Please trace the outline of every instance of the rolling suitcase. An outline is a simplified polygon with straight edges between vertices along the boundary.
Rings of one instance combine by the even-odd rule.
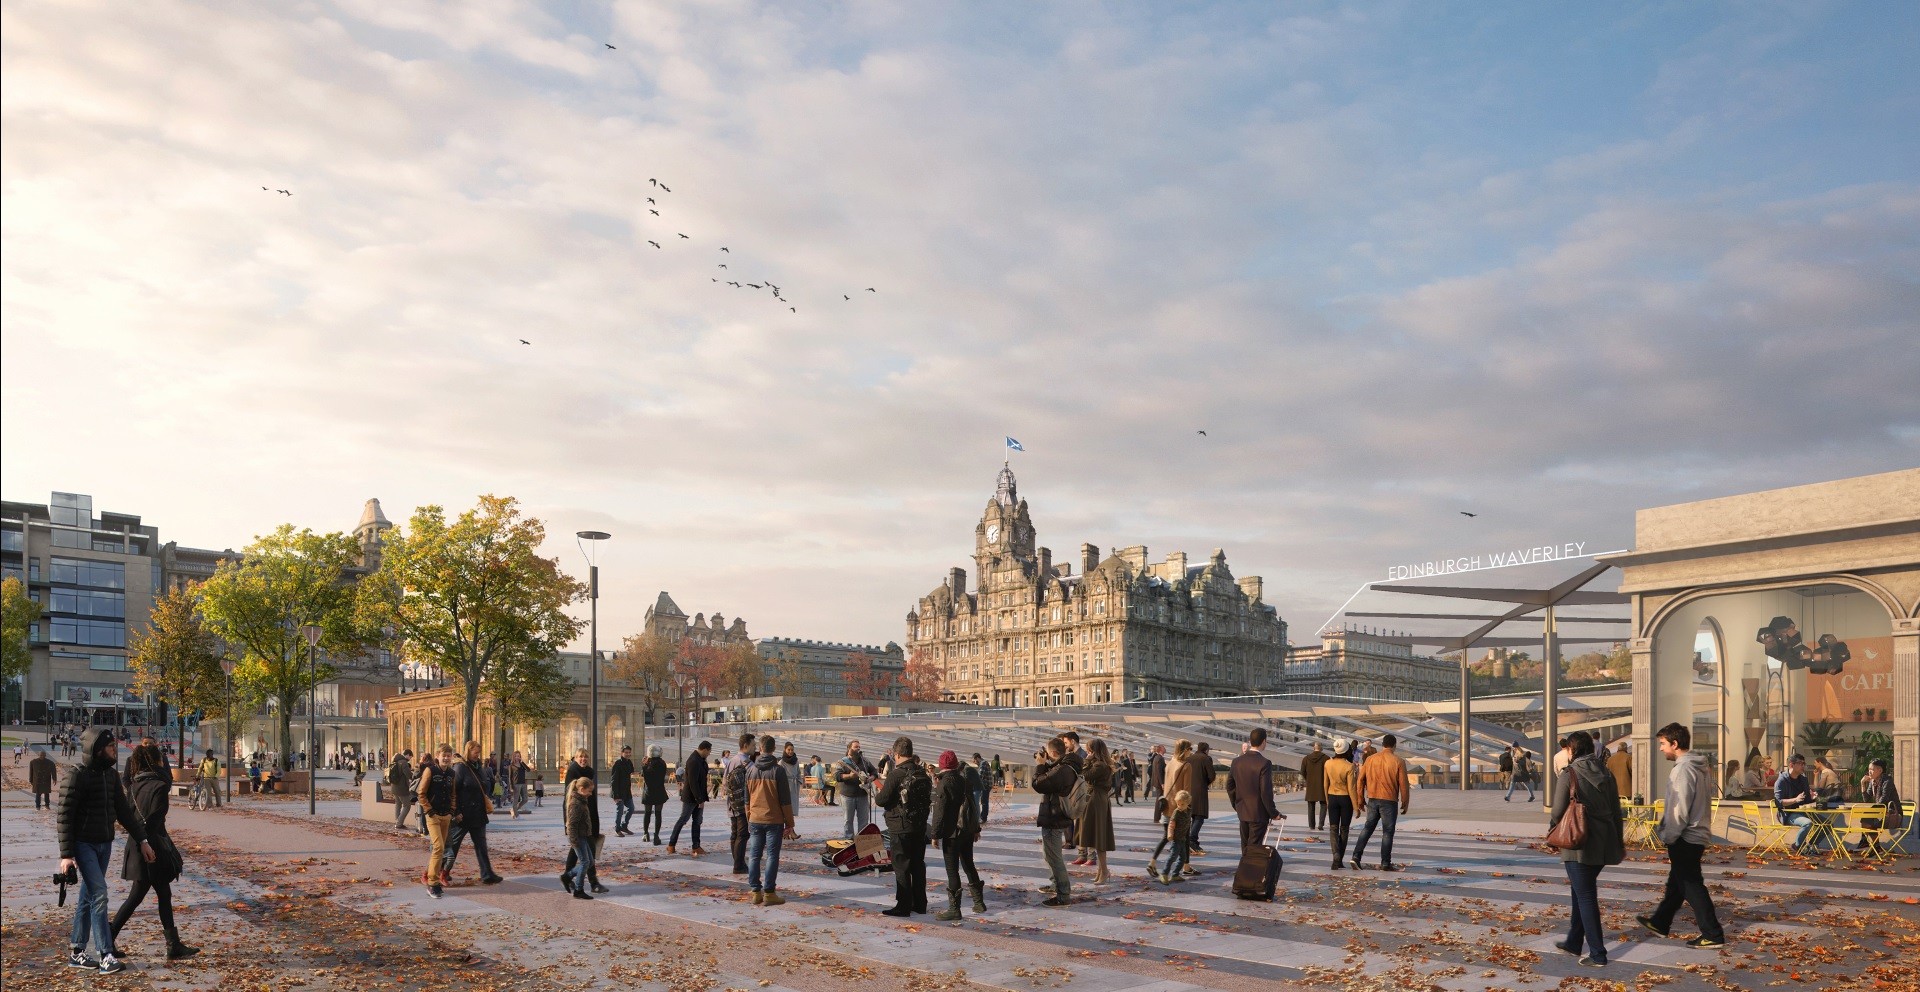
[[[1235,873],[1232,888],[1235,898],[1259,901],[1273,901],[1282,865],[1282,858],[1275,848],[1264,845],[1253,845],[1245,848]]]

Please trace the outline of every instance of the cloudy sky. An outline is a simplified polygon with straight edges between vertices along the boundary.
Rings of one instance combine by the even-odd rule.
[[[6,499],[44,501],[51,489],[93,493],[97,508],[138,513],[183,544],[234,548],[281,522],[345,530],[372,496],[398,521],[423,502],[465,508],[482,491],[517,495],[557,533],[605,528],[603,625],[617,637],[664,587],[687,609],[746,616],[753,633],[878,642],[901,637],[908,606],[967,556],[1008,435],[1042,541],[1065,558],[1083,541],[1203,555],[1220,546],[1303,633],[1388,565],[1505,545],[1629,546],[1635,508],[1920,465],[1920,75],[1920,9],[1910,4],[1233,4],[571,3],[4,2],[1,431]]]

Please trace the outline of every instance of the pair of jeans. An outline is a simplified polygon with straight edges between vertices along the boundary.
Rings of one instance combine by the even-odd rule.
[[[395,803],[395,823],[397,828],[405,828],[408,814],[414,804],[403,798],[398,798]]]
[[[1582,864],[1576,861],[1565,861],[1564,865],[1570,886],[1572,909],[1568,935],[1562,946],[1577,954],[1584,941],[1588,951],[1588,956],[1604,964],[1608,959],[1602,917],[1598,903],[1597,882],[1603,866]]]
[[[1530,802],[1537,801],[1530,774],[1511,774],[1509,778],[1509,783],[1505,796],[1510,799],[1516,787],[1524,785],[1528,792]]]
[[[73,858],[77,864],[80,881],[70,942],[72,949],[84,950],[91,936],[98,954],[110,953],[114,946],[107,910],[109,896],[106,872],[111,860],[112,841],[102,842],[76,842],[73,846]]]
[[[987,822],[990,805],[990,798],[991,790],[983,788],[975,791],[974,796],[978,821],[983,825]]]
[[[892,856],[896,885],[896,907],[911,912],[926,912],[926,861],[927,835],[920,833],[904,833],[892,838]]]
[[[974,840],[956,837],[941,840],[941,846],[949,890],[958,890],[962,884],[961,875],[963,871],[967,884],[977,886],[982,883],[974,860]]]
[[[749,884],[753,892],[772,891],[776,889],[780,855],[785,829],[784,823],[749,823],[748,828],[749,833],[747,848]]]
[[[730,848],[733,860],[733,872],[743,874],[748,872],[747,853],[750,835],[748,817],[744,813],[736,815],[730,814]]]
[[[573,841],[570,850],[569,865],[564,874],[575,889],[583,889],[595,883],[596,877],[592,837],[584,837]]]
[[[1200,844],[1200,831],[1207,818],[1195,816],[1191,818],[1191,826],[1187,845],[1190,850],[1204,850]]]
[[[623,798],[616,798],[614,810],[615,814],[615,829],[616,833],[626,832],[634,813],[634,806],[631,796]]]
[[[645,803],[642,807],[642,828],[640,832],[643,836],[650,837],[657,841],[663,820],[663,803]]]
[[[851,838],[864,829],[872,822],[871,795],[863,795],[856,796],[843,796],[845,809],[844,815],[843,838]]]
[[[1791,843],[1791,848],[1797,850],[1801,848],[1813,826],[1813,819],[1806,813],[1782,813],[1781,824],[1798,827]]]
[[[691,822],[691,843],[694,848],[701,848],[700,835],[704,809],[704,804],[683,801],[681,812],[671,832],[668,846],[677,846],[683,825],[684,826]]]
[[[1333,863],[1338,866],[1345,858],[1349,842],[1350,830],[1354,809],[1350,796],[1334,795],[1328,797],[1326,817],[1330,835],[1329,842],[1333,850]]]
[[[485,821],[469,827],[463,823],[453,823],[446,844],[441,873],[443,877],[451,873],[464,840],[471,836],[480,877],[484,879],[494,876],[488,851]]]
[[[430,855],[426,870],[428,886],[436,886],[442,883],[445,870],[443,866],[448,849],[447,839],[452,826],[451,815],[435,815],[426,817],[427,831],[430,838]]]
[[[1652,915],[1653,922],[1662,930],[1668,930],[1683,901],[1691,907],[1702,936],[1718,941],[1724,940],[1724,933],[1718,920],[1712,900],[1702,875],[1701,860],[1705,846],[1677,839],[1668,844],[1669,868],[1662,900]]]
[[[1376,825],[1384,821],[1381,848],[1381,865],[1392,864],[1391,853],[1399,810],[1396,800],[1370,799],[1366,800],[1366,821],[1354,845],[1353,860],[1358,861],[1364,860],[1364,851],[1374,832]]]
[[[1065,900],[1069,898],[1071,883],[1063,853],[1068,832],[1065,828],[1042,828],[1043,856],[1051,875],[1056,899]]]

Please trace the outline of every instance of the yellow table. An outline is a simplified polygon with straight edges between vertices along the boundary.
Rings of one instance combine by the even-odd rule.
[[[1831,810],[1808,810],[1815,818],[1815,830],[1824,834],[1829,842],[1828,856],[1852,861],[1853,855],[1845,849],[1841,832],[1843,823],[1859,824],[1861,818],[1885,819],[1886,807],[1870,803],[1848,803]]]
[[[1636,804],[1622,801],[1623,840],[1627,846],[1635,846],[1650,850],[1664,850],[1658,835],[1657,826],[1664,813],[1664,801],[1658,801],[1652,804]]]

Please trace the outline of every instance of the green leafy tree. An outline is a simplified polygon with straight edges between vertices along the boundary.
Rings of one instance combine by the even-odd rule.
[[[449,522],[442,507],[434,504],[417,509],[404,532],[389,534],[383,547],[381,570],[367,583],[362,615],[366,622],[392,631],[407,659],[433,664],[463,689],[461,739],[472,739],[475,710],[488,676],[506,663],[553,658],[586,624],[568,615],[565,608],[585,597],[586,587],[561,571],[556,560],[539,557],[538,549],[545,539],[545,527],[538,519],[522,518],[513,498],[484,495],[476,506]]]
[[[497,656],[482,681],[482,691],[491,701],[496,714],[502,739],[498,745],[499,752],[505,754],[505,732],[508,727],[543,727],[557,722],[564,713],[575,686],[554,654],[543,656],[522,655],[509,652]]]
[[[360,548],[353,538],[341,533],[318,534],[286,523],[271,534],[257,538],[239,559],[225,562],[199,590],[200,612],[207,628],[242,656],[234,673],[235,690],[246,702],[273,701],[281,767],[289,767],[293,748],[291,718],[296,705],[306,699],[311,687],[338,674],[332,666],[320,661],[310,675],[305,625],[321,628],[320,649],[338,657],[357,653],[378,639],[378,629],[359,622],[352,572],[360,564]]]
[[[175,708],[177,722],[195,710],[213,713],[223,711],[227,703],[224,672],[221,666],[222,646],[201,620],[198,585],[173,590],[155,601],[146,630],[130,640],[128,661],[137,691],[158,697]],[[177,756],[182,768],[185,764],[186,752],[184,745]]]
[[[6,578],[0,585],[0,640],[0,681],[10,683],[25,676],[31,667],[32,657],[30,647],[29,628],[42,614],[42,606],[29,597],[22,582],[15,578]]]

